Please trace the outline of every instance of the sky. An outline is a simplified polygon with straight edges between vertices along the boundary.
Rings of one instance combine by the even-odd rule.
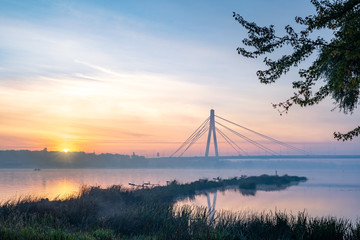
[[[302,149],[312,154],[360,154],[359,139],[344,143],[333,139],[333,131],[346,132],[357,126],[360,115],[358,111],[351,115],[345,115],[334,108],[333,99],[327,99],[318,105],[306,108],[295,107],[282,116],[271,105],[286,100],[294,92],[290,83],[300,79],[295,68],[273,85],[261,85],[256,76],[256,70],[265,69],[261,59],[247,59],[237,54],[236,50],[247,33],[232,17],[233,11],[260,25],[274,24],[280,33],[287,24],[295,25],[294,16],[306,16],[314,13],[314,7],[307,1],[302,0],[204,1],[142,1],[100,1],[0,0],[0,150],[17,149],[41,150],[46,147],[50,150],[59,151],[64,150],[104,153],[138,154],[153,157],[158,151],[161,156],[169,156],[209,115],[210,109],[214,109],[217,115]],[[205,136],[185,154],[202,155],[205,149]],[[218,136],[220,154],[233,155],[232,149]],[[250,154],[261,154],[261,151],[234,137],[237,142]],[[292,154],[287,149],[275,148],[279,152]],[[311,58],[301,65],[307,67],[311,62]]]

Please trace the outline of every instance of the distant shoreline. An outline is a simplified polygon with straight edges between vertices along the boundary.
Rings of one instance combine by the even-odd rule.
[[[235,168],[246,169],[260,168],[271,169],[305,169],[309,168],[316,169],[344,168],[349,169],[356,168],[360,168],[360,155],[261,155],[239,156],[203,157],[183,157],[179,158],[175,157],[171,158],[167,157],[153,158],[148,158],[134,154],[129,155],[104,153],[106,154],[101,154],[77,152],[38,151],[20,150],[4,150],[0,152],[0,169],[99,169],[157,169],[161,168],[208,169],[212,169],[216,168],[223,169]]]

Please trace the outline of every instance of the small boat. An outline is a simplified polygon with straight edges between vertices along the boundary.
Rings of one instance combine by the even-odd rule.
[[[35,168],[34,171],[40,171],[40,168]]]

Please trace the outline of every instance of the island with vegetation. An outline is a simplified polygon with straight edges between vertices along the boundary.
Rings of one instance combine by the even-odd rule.
[[[62,199],[41,199],[34,197],[28,197],[3,203],[0,207],[0,239],[359,239],[360,233],[360,221],[355,225],[347,220],[330,217],[313,218],[304,213],[293,215],[280,212],[270,213],[248,214],[219,211],[215,212],[215,216],[211,221],[207,207],[179,206],[173,203],[185,198],[192,198],[207,191],[215,191],[233,188],[256,191],[260,185],[263,191],[265,186],[283,188],[308,180],[304,177],[290,176],[273,176],[263,175],[255,177],[248,177],[244,176],[228,179],[215,178],[211,180],[203,179],[189,183],[181,184],[174,180],[170,182],[165,186],[155,186],[147,185],[130,188],[117,185],[107,188],[83,186],[79,194]]]

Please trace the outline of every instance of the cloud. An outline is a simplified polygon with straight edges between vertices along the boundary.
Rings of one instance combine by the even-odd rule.
[[[358,122],[358,112],[348,118],[330,112],[331,102],[305,110],[295,108],[288,115],[281,118],[270,103],[286,99],[291,92],[290,83],[296,76],[291,74],[274,86],[261,86],[254,73],[263,64],[257,61],[246,61],[236,54],[236,38],[231,32],[213,26],[197,25],[190,30],[181,22],[167,23],[159,16],[148,17],[104,8],[99,9],[91,4],[71,4],[60,1],[43,10],[47,13],[36,17],[23,13],[22,18],[4,14],[0,18],[0,65],[0,111],[1,119],[0,133],[9,137],[12,133],[22,146],[31,143],[35,138],[50,141],[55,145],[67,138],[80,144],[93,144],[126,139],[130,141],[176,142],[186,138],[208,115],[210,108],[215,108],[219,115],[281,140],[302,141],[309,138],[320,141],[331,141],[331,132],[339,127],[349,129]],[[0,144],[4,144],[8,138],[1,138]],[[193,16],[188,16],[186,24],[190,23]],[[26,140],[20,137],[22,133],[27,135]],[[173,24],[184,28],[177,30]],[[201,24],[209,24],[205,19]]]

